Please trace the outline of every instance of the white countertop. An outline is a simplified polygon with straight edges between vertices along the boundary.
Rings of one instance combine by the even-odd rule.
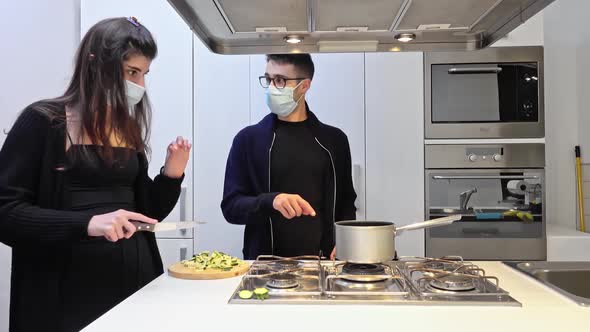
[[[562,225],[551,225],[547,224],[547,261],[590,261],[590,233],[584,233],[573,228]]]
[[[164,274],[91,324],[83,331],[202,331],[206,329],[222,331],[264,331],[268,330],[308,332],[317,331],[346,331],[365,332],[386,329],[393,331],[442,331],[456,331],[461,330],[478,331],[523,331],[590,331],[590,308],[580,306],[543,285],[499,262],[477,262],[488,274],[499,277],[501,287],[510,292],[511,296],[522,303],[522,307],[481,306],[351,305],[310,305],[228,304],[228,300],[240,282],[241,277],[218,280],[179,280]]]

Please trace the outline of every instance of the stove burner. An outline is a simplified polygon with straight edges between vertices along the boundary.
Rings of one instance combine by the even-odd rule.
[[[272,273],[272,271],[268,269],[254,268],[256,269],[249,269],[251,270],[247,273],[250,275],[264,275]]]
[[[340,291],[364,291],[368,292],[375,291],[385,291],[393,285],[392,281],[384,279],[377,280],[373,281],[364,281],[354,280],[347,278],[340,278],[334,280],[334,286],[335,290]]]
[[[364,264],[346,263],[342,268],[342,274],[344,274],[341,279],[347,280],[352,282],[363,283],[371,283],[380,282],[386,280],[387,278],[384,266],[376,264]]]
[[[460,292],[471,291],[476,288],[474,282],[472,278],[466,276],[454,275],[449,275],[447,276],[443,276],[436,279],[430,281],[429,284],[432,287],[439,290],[455,292]]]
[[[274,274],[266,284],[269,288],[281,289],[296,288],[299,284],[297,280],[297,276],[295,274],[287,273]]]
[[[296,260],[277,260],[275,261],[271,261],[267,264],[271,267],[278,270],[286,270],[293,269],[297,268],[300,264],[300,262]]]
[[[433,260],[431,261],[427,261],[423,263],[423,268],[435,270],[445,270],[445,265],[444,263],[440,261]]]
[[[318,277],[319,275],[319,271],[316,269],[307,269],[303,268],[298,270],[293,272],[293,273],[303,277],[307,276],[311,276]]]
[[[344,273],[352,275],[377,275],[385,273],[385,269],[382,265],[372,264],[360,264],[348,263],[343,266],[342,271]]]

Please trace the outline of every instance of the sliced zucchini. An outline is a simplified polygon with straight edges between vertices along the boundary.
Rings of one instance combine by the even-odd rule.
[[[253,293],[257,299],[263,300],[268,298],[269,297],[269,293],[268,289],[264,288],[256,288]]]
[[[253,292],[248,290],[243,290],[238,293],[239,297],[243,299],[248,299],[252,298],[253,294]]]
[[[194,256],[189,260],[183,261],[185,267],[192,268],[197,270],[218,269],[216,270],[228,271],[232,269],[232,267],[243,263],[243,261],[231,256],[221,252],[215,251],[211,252],[207,251],[204,251]]]

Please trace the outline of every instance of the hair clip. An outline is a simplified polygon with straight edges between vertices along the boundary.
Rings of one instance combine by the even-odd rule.
[[[90,53],[89,55],[89,59],[92,60],[95,58],[95,54],[94,53]]]
[[[137,27],[141,26],[140,25],[140,24],[137,19],[138,18],[131,16],[133,17],[128,17],[127,20],[132,24]]]

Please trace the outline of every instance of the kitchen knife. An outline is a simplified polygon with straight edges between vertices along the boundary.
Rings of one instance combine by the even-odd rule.
[[[148,231],[152,232],[169,231],[177,230],[194,228],[198,224],[206,224],[206,222],[185,221],[183,222],[160,222],[156,224],[150,224],[137,221],[130,221],[137,229],[137,231]]]

